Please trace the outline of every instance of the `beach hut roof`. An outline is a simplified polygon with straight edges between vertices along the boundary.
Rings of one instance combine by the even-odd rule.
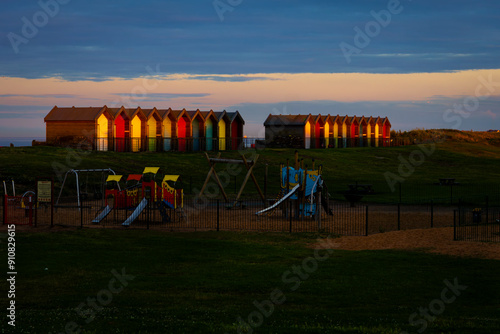
[[[55,106],[47,115],[44,119],[45,122],[50,121],[95,121],[106,111],[107,107],[78,107],[60,108]]]

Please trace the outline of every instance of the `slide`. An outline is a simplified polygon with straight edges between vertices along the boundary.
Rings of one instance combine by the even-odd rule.
[[[146,207],[148,202],[146,198],[143,198],[141,202],[139,204],[135,209],[132,214],[128,217],[122,225],[128,227],[142,212]]]
[[[163,200],[164,205],[168,208],[173,209],[175,209],[174,205],[167,201],[168,200]]]
[[[98,215],[92,222],[93,223],[97,224],[101,222],[112,210],[108,204]]]
[[[275,208],[291,196],[300,188],[300,184],[297,184],[290,192],[283,197],[278,201],[271,206],[256,213],[256,215],[262,214]]]

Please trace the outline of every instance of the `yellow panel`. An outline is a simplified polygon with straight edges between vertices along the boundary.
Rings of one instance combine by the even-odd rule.
[[[311,137],[311,133],[310,128],[311,130],[311,125],[309,121],[308,121],[305,126],[305,136],[306,138],[310,138]]]
[[[375,126],[375,138],[378,138],[379,136],[379,126],[377,123]]]
[[[142,137],[141,130],[141,122],[140,118],[136,116],[131,122],[132,128],[132,130],[131,137],[136,138],[140,138]]]
[[[181,175],[165,175],[165,176],[162,182],[172,181],[176,182],[180,176]]]
[[[161,167],[146,167],[143,172],[143,174],[150,173],[157,174],[160,168]]]
[[[151,138],[155,138],[156,136],[156,119],[155,121],[154,117],[150,117],[152,118],[148,121],[148,125],[149,131],[148,136]]]
[[[132,151],[134,152],[139,151],[140,145],[141,139],[142,141],[141,120],[137,116],[132,119],[131,124],[131,129],[132,147]]]
[[[164,127],[164,132],[163,136],[167,138],[170,138],[171,136],[171,122],[168,118],[163,121]]]
[[[107,138],[108,136],[108,120],[103,113],[98,119],[98,137],[101,138]]]
[[[224,120],[222,118],[219,122],[218,126],[219,138],[219,150],[225,150],[226,148],[226,142],[225,144],[226,138],[226,124]]]
[[[108,175],[107,180],[106,178],[106,182],[114,181],[119,182],[121,180],[122,176],[123,175]]]
[[[329,123],[326,123],[324,126],[324,131],[325,143],[325,147],[328,148],[330,143],[329,142],[329,137],[330,139],[329,134],[330,130],[329,127]]]

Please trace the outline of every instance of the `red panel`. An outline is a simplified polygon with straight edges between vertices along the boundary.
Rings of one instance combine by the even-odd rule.
[[[241,136],[238,131],[239,125],[237,121],[234,121],[231,126],[232,127],[231,131],[232,141],[232,148],[233,150],[237,150],[238,148],[238,138],[241,137]]]
[[[187,123],[184,118],[185,117],[181,117],[178,122],[177,126],[178,142],[178,147],[179,151],[186,151],[186,135]]]
[[[316,144],[315,148],[319,148],[320,146],[320,124],[318,121],[315,125],[315,130],[314,132]]]
[[[116,134],[115,138],[116,142],[116,150],[119,152],[123,152],[125,147],[125,120],[121,114],[116,118],[115,123]]]

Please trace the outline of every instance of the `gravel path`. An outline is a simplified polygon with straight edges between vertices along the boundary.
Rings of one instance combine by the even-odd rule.
[[[450,255],[454,256],[500,260],[500,243],[492,243],[465,241],[453,241],[453,228],[436,228],[432,229],[421,229],[389,232],[376,234],[365,237],[341,237],[335,240],[335,248],[338,249],[359,251],[360,250],[382,250],[386,249],[407,250],[418,250],[426,252]]]

